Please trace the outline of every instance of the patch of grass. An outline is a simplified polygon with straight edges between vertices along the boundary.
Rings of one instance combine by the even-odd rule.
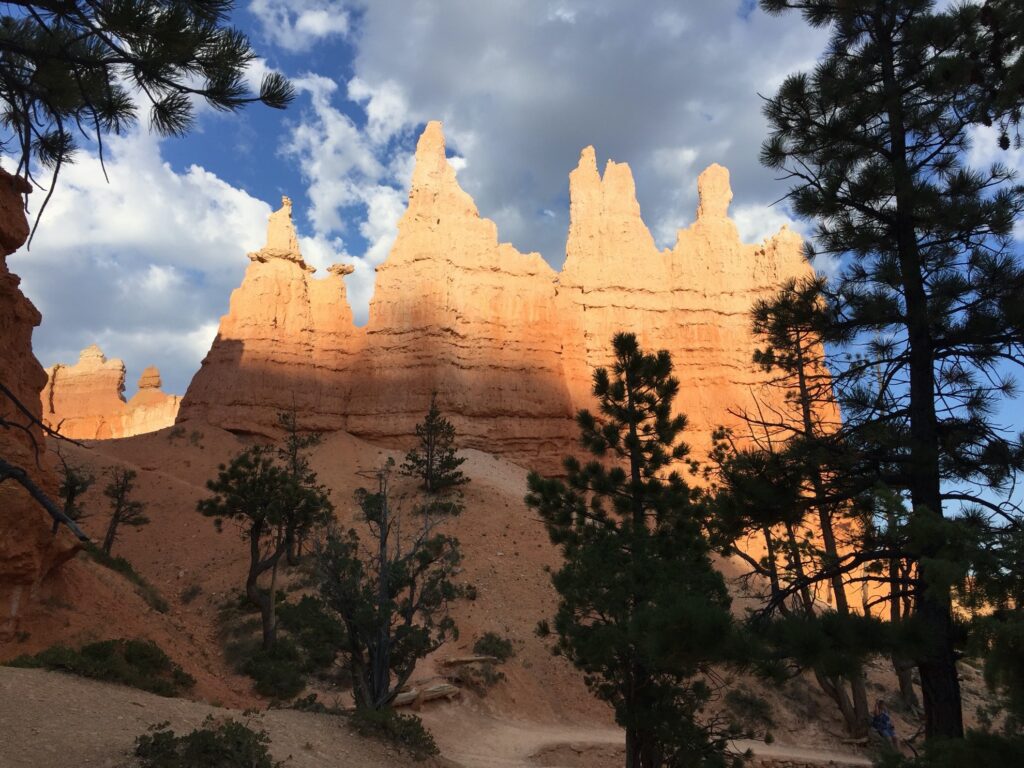
[[[193,584],[182,591],[180,597],[182,604],[189,604],[195,600],[203,591],[201,585],[197,584]]]
[[[132,639],[117,639],[88,644],[77,650],[61,645],[53,646],[33,656],[22,655],[9,662],[9,667],[42,668],[66,672],[94,679],[123,684],[164,696],[176,696],[195,685],[195,680],[177,665],[153,641]]]
[[[390,744],[417,760],[422,760],[439,754],[438,748],[432,735],[417,716],[399,714],[392,709],[375,710],[357,709],[350,716],[350,721],[355,731],[360,735]]]
[[[108,555],[92,543],[86,543],[83,550],[96,562],[103,566],[120,574],[135,585],[139,594],[151,608],[161,613],[167,613],[170,607],[168,603],[152,585],[134,569],[130,561],[122,557]]]
[[[182,736],[175,735],[166,722],[154,726],[149,734],[140,735],[136,741],[135,755],[140,759],[141,768],[278,768],[284,763],[274,761],[268,750],[270,739],[265,730],[253,730],[248,724],[230,720],[218,721],[208,715],[201,728]]]
[[[511,640],[502,637],[496,633],[490,631],[485,633],[476,640],[473,647],[473,650],[476,655],[495,657],[500,663],[506,661],[516,654]]]

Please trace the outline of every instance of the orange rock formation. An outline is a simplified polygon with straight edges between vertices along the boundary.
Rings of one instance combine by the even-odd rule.
[[[29,233],[21,196],[32,189],[26,181],[0,170],[0,382],[8,392],[0,392],[0,459],[13,467],[24,471],[45,491],[53,492],[57,485],[46,461],[42,430],[33,421],[41,418],[39,395],[46,382],[45,371],[31,352],[31,333],[41,320],[40,314],[19,288],[20,279],[8,270],[5,258],[23,244]],[[47,575],[77,549],[73,539],[60,532],[56,537],[50,531],[49,518],[14,479],[0,478],[0,561],[0,640],[8,639],[15,632],[21,607],[30,601]]]
[[[138,391],[129,402],[124,399],[126,365],[119,359],[108,360],[98,346],[92,345],[81,352],[78,363],[74,365],[57,364],[46,370],[47,382],[41,396],[44,424],[65,436],[74,439],[105,439],[125,437],[158,430],[173,424],[182,398],[161,392],[162,383],[157,367],[146,368],[138,381]]]
[[[537,253],[523,254],[499,240],[494,222],[481,217],[447,161],[440,123],[430,123],[419,140],[408,206],[389,258],[379,267],[367,327],[353,327],[339,266],[326,279],[316,279],[301,258],[291,221],[289,200],[271,216],[266,247],[255,253],[211,349],[185,395],[178,420],[201,419],[237,432],[274,434],[277,412],[294,407],[307,429],[345,429],[363,438],[396,445],[408,440],[434,392],[458,429],[463,446],[481,448],[531,466],[551,468],[575,445],[574,411],[591,404],[590,385],[592,367],[607,362],[612,334],[623,329],[637,332],[645,346],[672,351],[682,385],[679,407],[691,417],[690,441],[699,449],[707,447],[710,430],[731,420],[727,409],[746,406],[760,378],[750,361],[754,346],[748,330],[750,305],[786,278],[807,273],[798,236],[785,229],[759,245],[744,245],[727,213],[731,195],[727,170],[714,164],[699,179],[700,204],[695,224],[679,233],[675,248],[658,251],[641,215],[629,166],[610,162],[601,178],[592,148],[586,148],[570,177],[571,219],[564,270],[557,274]]]

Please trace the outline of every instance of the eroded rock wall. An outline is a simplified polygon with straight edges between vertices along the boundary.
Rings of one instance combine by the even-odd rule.
[[[314,278],[299,252],[287,202],[271,217],[267,247],[255,254],[208,356],[185,396],[178,419],[199,418],[234,431],[274,434],[278,412],[294,406],[307,429],[342,430],[391,445],[408,443],[434,392],[459,432],[461,443],[545,469],[557,468],[560,458],[575,447],[574,411],[589,406],[592,368],[608,362],[612,334],[624,330],[637,332],[645,346],[670,350],[681,382],[680,408],[691,417],[690,441],[701,455],[713,428],[730,421],[729,408],[745,407],[762,379],[751,363],[754,345],[748,330],[750,306],[786,278],[807,273],[797,235],[785,229],[760,245],[743,244],[727,212],[731,195],[727,170],[713,165],[699,179],[700,204],[695,224],[679,232],[675,248],[659,250],[642,219],[629,166],[610,162],[601,176],[592,147],[585,149],[570,178],[571,220],[565,265],[558,274],[537,253],[523,254],[499,240],[495,223],[481,216],[447,160],[440,123],[429,123],[418,143],[408,206],[389,257],[378,269],[367,327],[353,328],[339,268],[325,279]]]
[[[635,332],[646,349],[669,349],[681,384],[676,404],[690,418],[686,438],[700,458],[710,446],[710,433],[719,426],[737,424],[731,412],[754,407],[753,397],[772,399],[777,396],[761,388],[765,378],[750,362],[756,345],[750,333],[750,310],[757,299],[766,296],[785,279],[808,274],[809,268],[802,257],[800,237],[786,228],[759,245],[743,244],[727,210],[732,197],[727,169],[712,164],[698,178],[699,203],[695,223],[678,231],[675,247],[658,251],[641,215],[629,166],[608,162],[603,177],[598,174],[593,148],[586,148],[570,178],[570,224],[566,259],[559,281],[564,316],[575,318],[580,335],[567,346],[566,369],[575,408],[591,407],[590,378],[593,368],[610,363],[610,339],[619,331]]]
[[[53,493],[57,485],[45,453],[45,442],[38,422],[41,417],[40,394],[46,383],[46,373],[32,352],[31,339],[33,329],[40,323],[41,315],[20,290],[20,279],[7,269],[6,258],[23,244],[29,232],[21,195],[31,190],[26,181],[0,170],[0,381],[9,393],[0,393],[0,458],[10,466],[24,471],[46,492]],[[15,480],[6,478],[0,485],[0,640],[9,639],[17,629],[19,616],[24,606],[32,599],[47,575],[76,551],[74,540],[62,532],[52,535],[48,517]]]
[[[362,331],[354,327],[342,277],[352,268],[336,264],[325,279],[317,279],[302,258],[292,222],[290,199],[283,198],[281,208],[270,216],[266,247],[248,255],[251,260],[241,286],[232,293],[228,314],[222,317],[218,333],[182,401],[180,419],[195,418],[236,431],[261,434],[276,433],[278,412],[294,409],[303,429],[329,431],[347,428],[347,408],[356,355],[361,345]]]
[[[138,392],[127,403],[124,397],[126,368],[120,359],[107,359],[99,346],[91,345],[80,353],[79,361],[73,365],[57,364],[46,370],[47,381],[41,396],[43,420],[48,427],[69,438],[81,440],[121,438],[158,430],[173,424],[182,398],[162,392],[159,370],[154,367],[146,368],[138,383]]]

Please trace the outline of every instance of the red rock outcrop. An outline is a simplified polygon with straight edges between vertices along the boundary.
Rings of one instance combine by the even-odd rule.
[[[630,167],[609,161],[603,179],[598,173],[593,148],[586,148],[570,178],[570,226],[565,263],[559,280],[560,298],[565,304],[564,316],[574,317],[581,333],[576,344],[567,344],[566,369],[575,407],[590,407],[591,370],[609,362],[610,340],[617,331],[635,331],[644,347],[669,349],[681,384],[677,404],[689,417],[687,440],[701,456],[710,445],[710,432],[720,425],[736,422],[728,411],[748,408],[764,376],[751,364],[755,344],[749,330],[753,301],[767,294],[783,280],[808,273],[799,236],[786,228],[759,245],[742,244],[735,224],[727,216],[732,195],[727,169],[712,164],[698,178],[699,203],[695,223],[678,231],[675,247],[659,251],[641,217]]]
[[[56,482],[46,460],[42,430],[32,420],[40,420],[40,393],[46,382],[46,374],[32,352],[31,336],[42,317],[19,288],[20,279],[7,269],[6,258],[23,244],[29,233],[21,195],[32,190],[26,181],[0,170],[0,381],[11,394],[0,393],[0,457],[9,464],[26,471],[35,482],[46,491],[53,492]],[[17,629],[18,618],[23,606],[32,599],[47,575],[76,551],[74,540],[62,533],[51,534],[49,519],[15,480],[0,481],[0,640],[8,639]]]
[[[154,367],[146,368],[138,383],[138,391],[129,402],[124,399],[126,368],[120,359],[107,359],[99,347],[94,344],[81,352],[76,365],[57,364],[46,370],[47,382],[41,396],[44,424],[70,439],[106,439],[126,437],[158,430],[173,424],[182,398],[162,392],[159,370]]]
[[[379,268],[367,327],[353,328],[338,269],[325,279],[314,279],[299,253],[287,201],[271,218],[266,247],[255,254],[212,347],[184,398],[178,420],[199,418],[234,431],[274,434],[277,413],[295,406],[308,429],[345,429],[363,438],[395,445],[408,441],[435,391],[464,444],[549,469],[575,444],[574,411],[589,404],[592,367],[607,362],[612,334],[623,329],[637,332],[646,346],[671,350],[683,388],[678,405],[691,416],[691,441],[704,448],[710,430],[728,420],[727,408],[745,406],[760,378],[750,361],[754,345],[748,331],[750,305],[785,278],[807,272],[797,235],[785,230],[759,245],[744,245],[727,213],[731,196],[727,170],[713,165],[699,179],[700,203],[695,224],[679,232],[675,248],[659,251],[641,216],[629,166],[610,162],[601,178],[592,148],[586,148],[570,178],[571,220],[565,265],[559,275],[537,254],[523,254],[499,240],[494,222],[481,217],[447,160],[440,123],[430,123],[419,140],[408,206],[389,257]]]
[[[439,123],[430,123],[418,142],[408,207],[398,226],[398,235],[388,258],[378,269],[357,377],[353,379],[348,409],[348,430],[362,437],[389,442],[405,440],[426,412],[432,393],[437,393],[439,404],[456,426],[462,444],[526,462],[562,451],[573,436],[571,403],[561,368],[562,327],[556,299],[556,274],[538,253],[522,254],[509,244],[499,242],[495,222],[481,217],[471,197],[459,186],[454,169],[446,160],[444,137]]]
[[[328,431],[346,428],[350,373],[362,334],[354,328],[342,278],[352,267],[336,264],[325,279],[315,278],[301,256],[291,217],[291,201],[285,196],[281,208],[270,216],[266,247],[249,254],[250,262],[241,286],[232,293],[228,314],[222,317],[219,332],[183,399],[180,418],[196,418],[240,432],[274,433],[279,411],[294,409],[304,429]]]

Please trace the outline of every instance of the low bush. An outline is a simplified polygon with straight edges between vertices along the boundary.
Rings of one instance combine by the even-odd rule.
[[[117,639],[88,644],[77,650],[61,645],[53,646],[33,656],[23,655],[9,662],[9,666],[57,670],[94,679],[123,684],[164,696],[175,696],[192,687],[196,681],[172,661],[159,646],[149,640]]]
[[[193,584],[182,591],[180,595],[180,599],[183,604],[189,604],[195,600],[203,591],[201,585],[197,584]]]
[[[291,699],[305,688],[307,675],[321,672],[332,667],[345,636],[343,625],[317,597],[305,596],[295,603],[284,602],[284,593],[278,592],[280,602],[277,608],[278,633],[276,642],[270,651],[263,651],[260,635],[260,618],[253,615],[254,608],[244,596],[227,602],[219,611],[226,658],[236,671],[251,677],[256,681],[256,690],[262,695],[281,700]]]
[[[494,632],[486,632],[475,641],[473,648],[475,654],[483,656],[489,656],[503,662],[514,656],[515,652],[511,640],[502,637]]]
[[[287,708],[299,711],[333,715],[343,715],[345,711],[336,700],[334,705],[327,705],[319,701],[317,693],[312,693],[307,696],[294,700]]]
[[[423,724],[420,718],[414,715],[402,715],[391,709],[374,710],[366,709],[356,709],[350,716],[350,721],[355,731],[362,736],[375,739],[393,745],[418,761],[440,754],[438,748],[432,735]]]
[[[936,739],[925,742],[922,754],[914,758],[909,758],[890,749],[883,752],[876,764],[881,768],[962,768],[966,766],[1001,766],[1024,765],[1024,736],[1017,735],[1009,736],[980,731],[969,731],[963,739]]]
[[[318,598],[306,595],[296,603],[285,603],[279,606],[278,613],[279,629],[284,629],[298,644],[304,655],[304,671],[311,673],[332,666],[345,637],[345,630],[340,620],[328,612],[324,603]]]
[[[279,637],[269,650],[258,649],[243,665],[241,671],[253,678],[256,683],[255,687],[257,692],[264,696],[284,700],[292,699],[304,690],[306,682],[302,655],[294,642],[289,637]]]
[[[772,715],[772,708],[768,701],[758,695],[739,689],[731,689],[726,692],[724,699],[727,707],[743,724],[753,727],[764,725],[770,727],[775,725]]]
[[[506,675],[495,667],[493,663],[488,662],[482,664],[478,667],[474,665],[465,665],[454,669],[447,676],[452,682],[460,684],[469,689],[481,697],[485,696],[489,689],[501,681],[507,680]]]
[[[264,730],[254,730],[245,724],[232,720],[217,721],[208,715],[202,727],[182,736],[176,735],[165,722],[153,727],[150,733],[137,737],[135,754],[140,760],[141,768],[277,768],[284,763],[274,761],[268,750],[269,736]]]
[[[135,570],[129,560],[119,556],[113,556],[106,553],[92,543],[86,543],[83,550],[96,562],[103,566],[120,574],[135,585],[139,594],[151,608],[161,613],[167,613],[170,607],[168,603],[150,583]]]

